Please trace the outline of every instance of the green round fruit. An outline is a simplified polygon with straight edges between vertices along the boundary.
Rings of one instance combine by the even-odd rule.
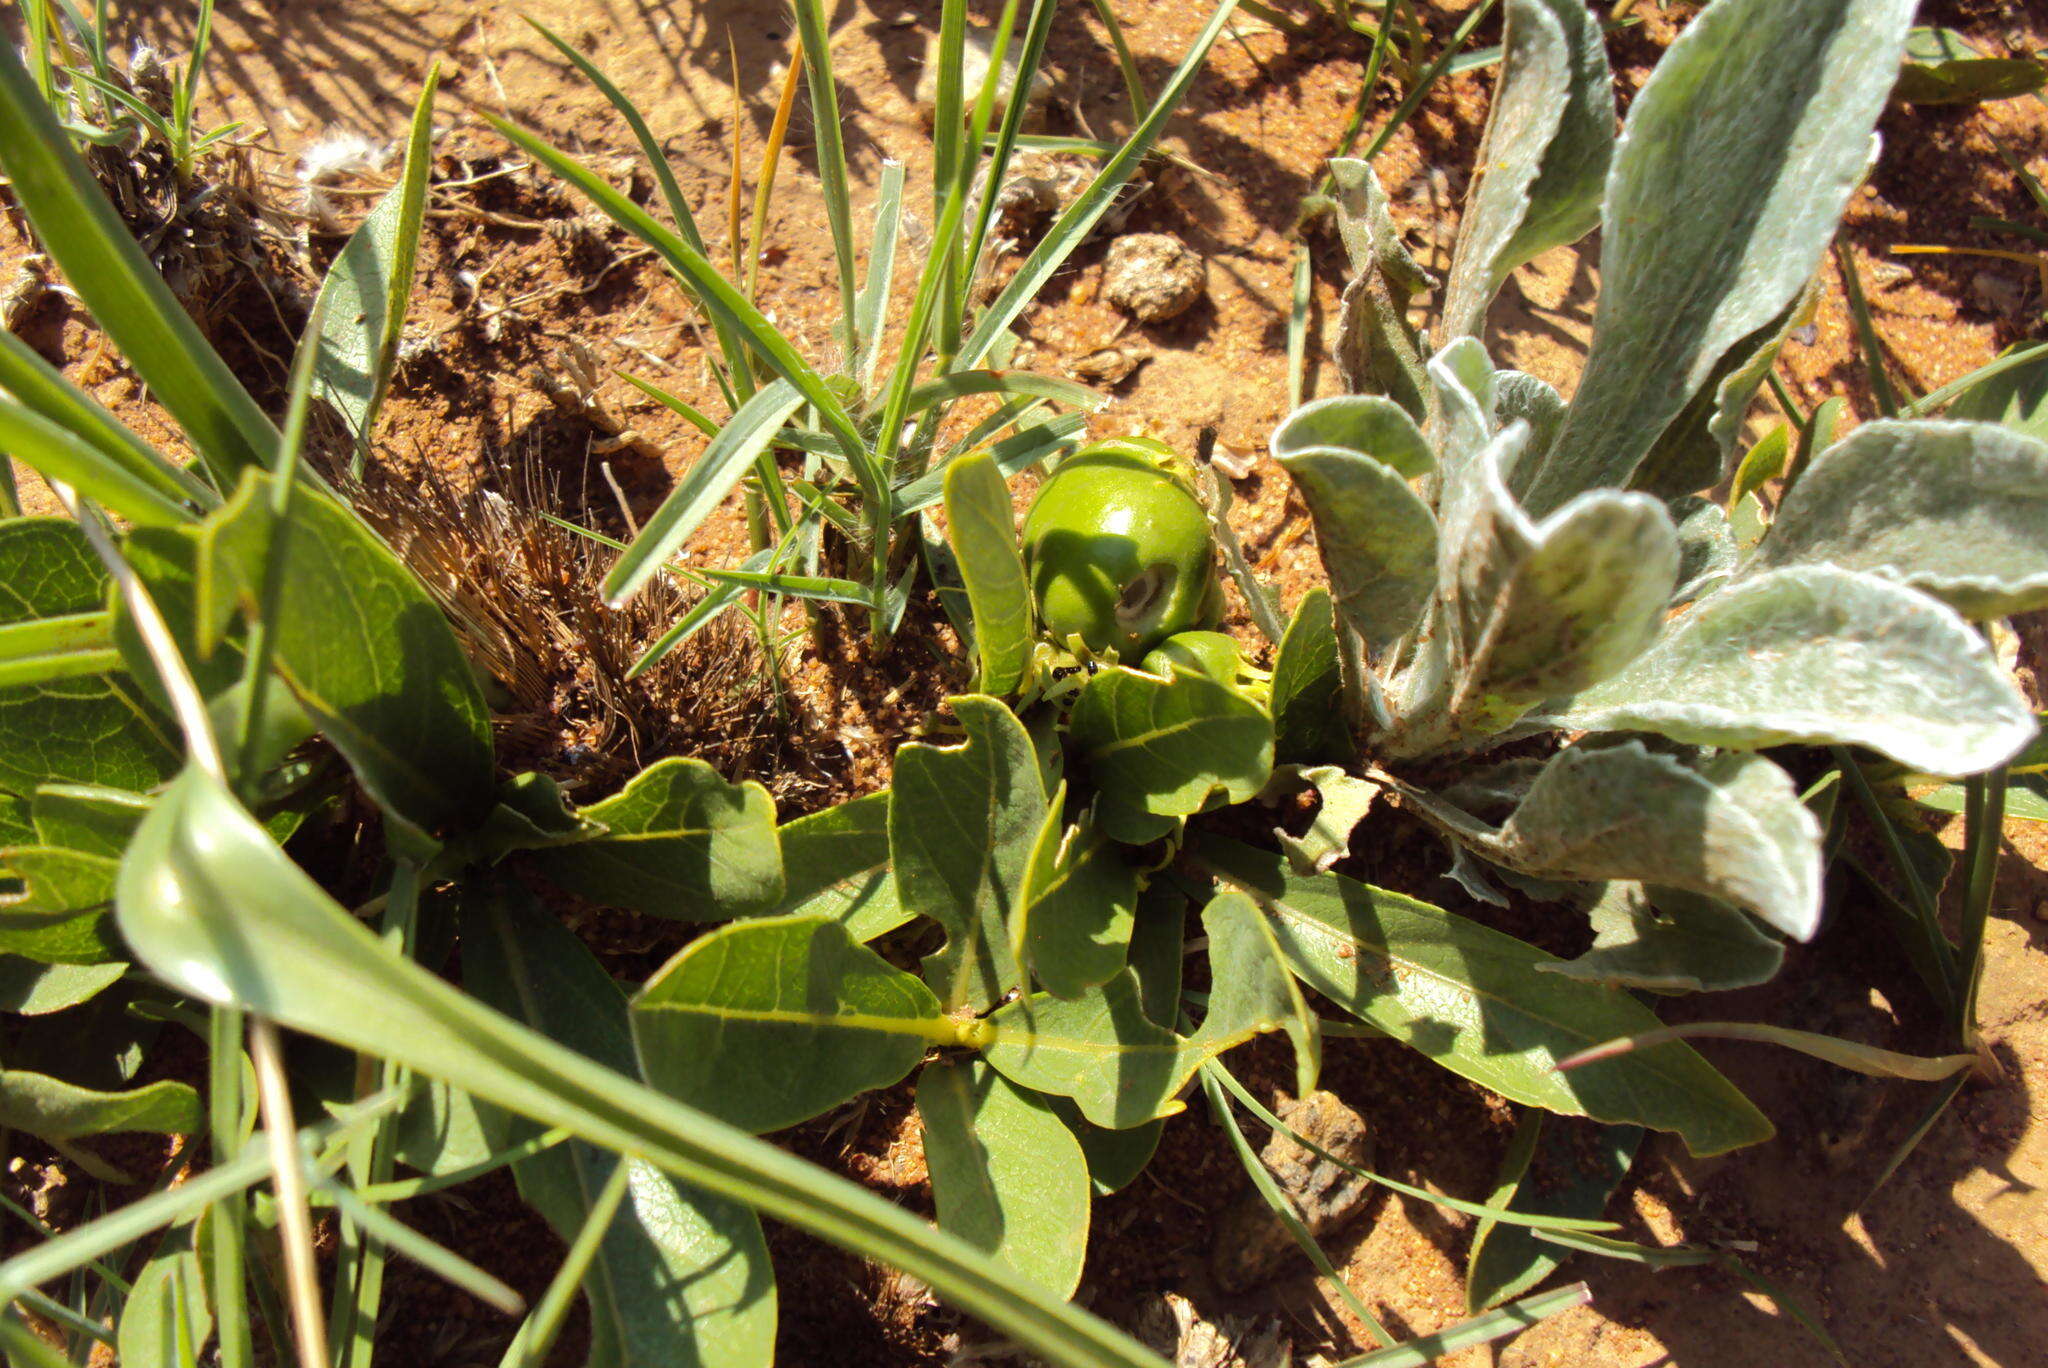
[[[1076,636],[1096,654],[1114,649],[1122,660],[1136,659],[1169,636],[1220,621],[1221,593],[1207,518],[1195,496],[1171,472],[1172,452],[1162,444],[1138,438],[1093,444],[1069,457],[1045,480],[1024,521],[1023,548],[1041,624],[1057,644]]]

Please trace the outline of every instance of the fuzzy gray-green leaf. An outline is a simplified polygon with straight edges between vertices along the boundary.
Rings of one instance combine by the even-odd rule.
[[[1544,250],[1577,240],[1598,223],[1601,194],[1613,151],[1615,106],[1602,29],[1582,0],[1509,0],[1506,10],[1503,74],[1493,101],[1447,289],[1443,326],[1446,338],[1480,333],[1487,308],[1511,272]]]
[[[1771,570],[1711,595],[1668,625],[1660,637],[1623,672],[1583,692],[1555,719],[1559,726],[1586,731],[1652,731],[1689,744],[1752,748],[1797,742],[1863,745],[1928,773],[1971,773],[1990,768],[2018,752],[2035,735],[2034,719],[2025,701],[1978,634],[1950,611],[1919,592],[1861,572],[1816,564]]]
[[[1659,436],[1715,377],[1732,348],[1782,317],[1811,279],[1847,201],[1868,166],[1874,125],[1893,82],[1915,0],[1715,0],[1679,35],[1633,102],[1614,156],[1603,207],[1602,286],[1593,339],[1567,423],[1548,459],[1514,480],[1532,515],[1543,516],[1589,487],[1625,486]]]
[[[1755,985],[1770,980],[1782,965],[1786,947],[1747,914],[1721,901],[1681,889],[1648,887],[1631,880],[1609,883],[1588,913],[1595,935],[1593,946],[1573,959],[1546,963],[1539,967],[1574,979],[1663,993],[1718,991]]]
[[[1786,497],[1749,567],[1752,572],[1801,563],[1831,564],[1906,583],[1940,598],[1970,618],[1995,618],[2048,606],[2048,445],[1995,424],[1921,421],[1869,423],[1815,458]]]

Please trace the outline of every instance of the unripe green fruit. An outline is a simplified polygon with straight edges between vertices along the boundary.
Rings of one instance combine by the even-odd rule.
[[[1162,444],[1142,439],[1126,439],[1090,445],[1067,459],[1045,480],[1024,521],[1023,548],[1041,624],[1052,640],[1063,644],[1076,635],[1093,653],[1115,650],[1122,660],[1136,659],[1168,636],[1220,621],[1221,593],[1206,514],[1194,495],[1171,474],[1172,452]]]

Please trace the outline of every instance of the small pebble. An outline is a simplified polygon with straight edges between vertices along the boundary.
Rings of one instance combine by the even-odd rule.
[[[1169,320],[1186,311],[1204,292],[1206,272],[1203,259],[1173,235],[1158,233],[1133,233],[1118,238],[1108,251],[1104,269],[1103,298],[1144,324]]]

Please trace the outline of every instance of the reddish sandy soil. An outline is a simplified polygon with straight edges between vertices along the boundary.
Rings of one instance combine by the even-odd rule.
[[[1855,1363],[1883,1368],[2039,1362],[2048,1342],[2048,1116],[2048,843],[2015,825],[1990,932],[1982,1018],[2005,1078],[1967,1090],[1892,1182],[1871,1197],[1876,1171],[1926,1103],[1926,1086],[1870,1080],[1756,1046],[1708,1050],[1781,1126],[1776,1141],[1709,1162],[1651,1142],[1611,1211],[1640,1239],[1728,1246],[1824,1320]],[[747,0],[536,0],[524,6],[433,0],[224,0],[208,108],[267,129],[256,157],[282,203],[297,204],[300,157],[344,137],[395,140],[429,63],[443,62],[441,176],[492,170],[506,151],[481,118],[494,113],[538,129],[623,183],[633,173],[626,131],[516,17],[523,7],[589,52],[644,105],[715,247],[722,245],[726,164],[736,135],[752,177],[791,40],[782,6]],[[1219,46],[1165,143],[1182,161],[1159,165],[1123,228],[1175,233],[1207,259],[1207,297],[1167,325],[1138,329],[1099,299],[1101,242],[1086,248],[1023,317],[1024,363],[1053,372],[1110,343],[1147,351],[1097,425],[1187,443],[1203,425],[1255,460],[1234,516],[1252,556],[1294,594],[1315,575],[1313,537],[1263,444],[1287,405],[1288,276],[1299,201],[1313,189],[1357,96],[1366,47],[1293,0],[1309,31],[1291,37],[1249,17]],[[559,409],[533,377],[587,346],[599,369],[632,368],[715,411],[715,394],[686,311],[659,271],[617,234],[577,225],[585,207],[524,175],[446,192],[432,225],[412,328],[422,356],[401,376],[385,458],[401,483],[422,464],[466,482],[489,460],[532,462],[558,481],[566,513],[618,529],[622,520],[599,466],[607,458],[640,516],[703,446],[695,432],[612,377],[596,393],[614,423]],[[1847,230],[1897,375],[1924,391],[2038,331],[2044,301],[2027,267],[1993,260],[1891,255],[1897,244],[1996,245],[1970,218],[2034,216],[1993,139],[2046,173],[2043,104],[2019,99],[1976,109],[1888,114],[1884,154]],[[1370,1342],[1305,1265],[1245,1297],[1218,1296],[1205,1273],[1214,1218],[1246,1188],[1231,1154],[1199,1105],[1171,1124],[1152,1174],[1097,1209],[1088,1299],[1122,1320],[1167,1289],[1190,1295],[1205,1314],[1275,1318],[1298,1356],[1343,1357]],[[1594,1304],[1455,1364],[1759,1368],[1824,1358],[1768,1300],[1721,1272],[1655,1271],[1579,1258],[1568,1271],[1592,1282]],[[894,742],[955,680],[917,651],[872,663],[851,632],[799,666],[799,713],[780,742],[785,805],[812,804],[879,783]],[[1389,1043],[1342,1041],[1331,1045],[1327,1083],[1367,1116],[1385,1172],[1462,1198],[1484,1197],[1512,1125],[1504,1105]],[[1937,1016],[1866,910],[1845,890],[1830,929],[1765,989],[1675,1005],[1672,1016],[1773,1020],[1915,1052],[1939,1045]],[[936,1364],[977,1334],[894,1279],[779,1230],[785,1363]],[[862,214],[884,157],[905,163],[921,218],[931,158],[912,95],[937,0],[846,0],[835,9],[835,51]],[[1399,1335],[1429,1333],[1461,1317],[1469,1219],[1415,1201],[1385,1197],[1330,1247],[1348,1283]],[[1442,271],[1492,82],[1483,70],[1447,82],[1377,163],[1418,257]],[[828,355],[837,299],[802,105],[770,219],[762,304],[810,355]],[[1510,287],[1489,340],[1496,357],[1570,388],[1588,329],[1598,241],[1539,260]],[[924,1210],[930,1201],[907,1099],[891,1093],[790,1137],[794,1146]],[[412,1219],[535,1293],[560,1248],[501,1183],[479,1185],[469,1206],[418,1204]],[[393,1361],[456,1364],[494,1357],[510,1327],[460,1296],[408,1277],[391,1294]],[[1114,136],[1129,125],[1124,95],[1094,15],[1073,4],[1055,32],[1053,128]],[[1864,417],[1875,411],[1832,265],[1813,336],[1790,347],[1785,370],[1802,406],[1839,393]],[[1437,876],[1437,855],[1396,815],[1360,829],[1352,872],[1495,920]],[[109,401],[159,433],[128,376],[54,296],[27,330]],[[1118,0],[1145,78],[1156,88],[1207,15],[1195,3]],[[1992,48],[2039,49],[2045,29],[2033,7],[1962,0],[1925,7]],[[276,393],[279,326],[257,311],[222,319],[215,330],[260,392]],[[1330,392],[1337,376],[1320,355],[1340,284],[1335,240],[1315,233],[1310,392]],[[1695,5],[1644,6],[1648,20],[1611,43],[1626,95]],[[677,942],[667,929],[629,936],[597,920],[615,969],[644,973]],[[1522,908],[1504,926],[1569,950],[1585,932]],[[153,14],[146,32],[181,51],[186,21]],[[729,558],[740,529],[728,518],[699,551]],[[1442,35],[1469,0],[1418,5]],[[283,315],[303,313],[305,280],[276,287]],[[1252,1077],[1281,1077],[1263,1046],[1244,1055]],[[0,273],[11,272],[22,244],[0,226]],[[316,234],[306,280],[337,244]],[[572,718],[541,749],[580,739]]]

